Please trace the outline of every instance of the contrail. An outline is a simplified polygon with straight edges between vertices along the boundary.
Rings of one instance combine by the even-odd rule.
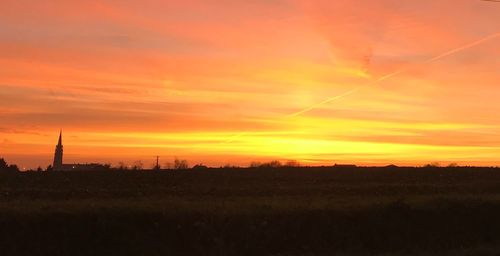
[[[393,72],[380,77],[372,82],[366,84],[347,91],[343,93],[336,96],[331,97],[325,100],[302,110],[285,116],[285,118],[289,118],[298,116],[315,109],[321,106],[342,98],[353,94],[358,91],[364,87],[371,86],[406,72],[418,65],[417,64],[404,67]],[[495,38],[500,37],[500,33],[495,33],[475,41],[443,53],[422,62],[419,64],[425,64],[434,62],[449,56],[473,47]],[[241,137],[247,134],[247,132],[241,132],[232,136],[227,140],[220,143],[230,143]],[[482,0],[485,1],[489,1],[500,2],[500,0],[497,1],[493,0]]]
[[[423,63],[430,63],[449,56],[462,51],[473,47],[478,45],[495,38],[500,36],[500,33],[497,33],[490,35],[474,42],[468,44],[446,52],[428,60],[425,62]]]
[[[367,85],[372,85],[386,80],[403,73],[411,69],[411,67],[409,66],[407,66],[388,74],[381,77],[380,77],[373,82],[372,82]]]
[[[294,117],[300,115],[304,113],[312,110],[319,106],[329,103],[333,101],[344,97],[352,94],[358,91],[358,90],[362,88],[360,87],[353,89],[336,96],[332,97],[329,98],[312,106],[309,107],[298,112],[287,115],[286,117]]]
[[[336,96],[327,99],[302,110],[288,115],[285,117],[295,117],[315,109],[318,107],[352,94],[358,91],[363,87],[367,86],[371,86],[391,78],[397,76],[410,70],[417,65],[410,65],[412,66],[405,67],[383,76],[379,78],[374,81],[364,85],[365,86],[360,86]],[[468,49],[498,37],[500,37],[500,33],[497,33],[490,35],[473,42],[448,51],[431,58],[422,62],[421,64],[425,64],[434,62],[449,56]],[[488,1],[494,1],[490,0]],[[497,1],[500,2],[500,0]]]

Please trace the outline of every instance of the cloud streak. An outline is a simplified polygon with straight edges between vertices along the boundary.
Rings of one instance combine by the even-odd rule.
[[[455,0],[451,6],[448,0],[425,1],[369,0],[319,0],[237,1],[215,0],[76,1],[64,0],[48,3],[32,0],[0,1],[0,120],[4,131],[38,131],[40,135],[3,132],[1,153],[23,165],[44,165],[49,163],[55,141],[51,136],[63,126],[65,134],[77,136],[66,141],[70,160],[88,162],[104,158],[134,161],[139,151],[146,155],[184,156],[214,165],[246,163],[253,160],[294,158],[316,164],[328,164],[332,158],[345,162],[384,164],[396,158],[407,164],[421,164],[438,155],[449,160],[469,162],[479,159],[484,163],[496,163],[494,156],[500,153],[495,135],[500,124],[498,113],[500,54],[497,46],[499,17],[497,6],[479,1]],[[438,130],[432,123],[442,124]]]
[[[491,40],[496,39],[500,37],[500,33],[494,33],[478,40],[450,50],[431,58],[420,63],[414,64],[412,66],[404,67],[400,69],[378,78],[374,81],[369,83],[365,86],[371,86],[376,85],[391,78],[402,74],[412,69],[417,65],[426,64],[434,62],[461,52]],[[353,94],[363,88],[364,86],[361,86],[354,89],[348,91],[339,95],[331,97],[314,105],[297,112],[288,115],[285,117],[293,117],[298,116],[313,110],[327,104]]]

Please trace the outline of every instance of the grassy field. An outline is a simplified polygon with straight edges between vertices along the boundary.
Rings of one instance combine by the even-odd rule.
[[[471,168],[281,168],[277,169],[212,169],[196,171],[127,171],[56,173],[23,173],[11,175],[0,175],[0,255],[498,255],[500,251],[500,169]]]

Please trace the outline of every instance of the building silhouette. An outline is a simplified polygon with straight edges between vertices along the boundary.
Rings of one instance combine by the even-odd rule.
[[[63,154],[62,133],[62,129],[60,132],[58,143],[56,146],[54,155],[53,164],[53,170],[56,171],[80,171],[99,170],[103,170],[110,169],[105,166],[101,164],[92,163],[90,164],[81,164],[77,163],[73,164],[64,164],[63,161]]]
[[[57,170],[62,168],[63,166],[63,154],[62,135],[62,129],[60,132],[58,144],[56,146],[53,163],[53,166],[54,170]]]

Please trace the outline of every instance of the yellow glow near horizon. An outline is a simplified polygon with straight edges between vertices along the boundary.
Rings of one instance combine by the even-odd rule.
[[[499,95],[500,41],[498,8],[480,1],[457,0],[451,7],[447,1],[428,2],[323,0],[305,1],[300,0],[241,2],[229,5],[219,1],[129,1],[117,3],[108,1],[60,1],[54,3],[26,0],[0,3],[0,135],[0,157],[27,167],[50,164],[59,129],[63,127],[66,160],[82,162],[146,161],[157,154],[169,159],[176,156],[216,166],[226,164],[247,165],[250,161],[296,160],[315,165],[342,162],[383,165],[393,163],[419,165],[435,161],[499,166],[500,142]]]

